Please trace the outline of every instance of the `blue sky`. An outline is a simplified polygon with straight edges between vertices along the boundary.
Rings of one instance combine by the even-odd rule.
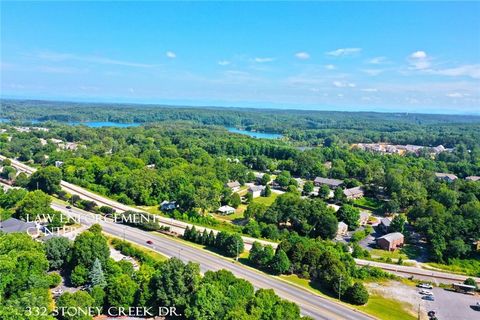
[[[115,2],[64,2],[26,3],[1,1],[1,97],[67,100],[262,107],[303,108],[326,110],[360,110],[447,113],[480,113],[480,3],[411,2],[395,3],[364,2],[344,3],[313,2],[209,3]]]

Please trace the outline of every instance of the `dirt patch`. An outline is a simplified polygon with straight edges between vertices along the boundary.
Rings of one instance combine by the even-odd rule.
[[[405,284],[398,281],[387,281],[389,282],[377,283],[366,283],[366,285],[370,294],[377,294],[387,298],[396,300],[404,304],[408,308],[405,310],[417,318],[420,307],[420,319],[428,319],[427,314],[426,316],[427,310],[426,302],[420,298],[422,297],[418,292],[416,287],[409,286]]]

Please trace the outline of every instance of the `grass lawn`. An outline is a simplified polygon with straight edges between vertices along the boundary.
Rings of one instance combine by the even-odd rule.
[[[371,295],[368,302],[365,306],[361,306],[355,307],[366,313],[370,314],[383,320],[414,320],[418,318],[416,317],[404,310],[410,306],[401,302],[378,295]]]
[[[244,213],[248,205],[242,204],[235,210],[235,213],[228,215],[222,215],[215,213],[210,214],[215,217],[217,219],[223,221],[227,221],[229,222],[238,219],[243,219],[244,217]]]
[[[375,199],[367,197],[362,197],[362,198],[354,200],[354,205],[357,205],[364,208],[369,209],[373,211],[381,207],[382,203],[379,201]]]
[[[165,261],[169,259],[169,258],[157,252],[144,247],[133,243],[128,241],[125,241],[128,243],[134,248],[144,253],[153,259],[157,261]],[[111,243],[113,238],[114,237],[109,235],[107,238],[109,245],[113,247]]]
[[[279,194],[272,192],[270,196],[268,197],[258,197],[252,200],[254,201],[252,202],[259,203],[263,204],[267,206],[271,206],[275,200],[279,195]]]
[[[406,244],[403,248],[399,249],[401,250],[389,251],[378,249],[372,249],[370,252],[371,256],[374,257],[386,258],[397,259],[401,258],[404,260],[413,259],[418,256],[420,252],[418,247]]]
[[[452,259],[451,263],[447,265],[448,264],[432,263],[427,263],[429,266],[443,270],[449,272],[468,275],[473,276],[480,277],[480,259]]]

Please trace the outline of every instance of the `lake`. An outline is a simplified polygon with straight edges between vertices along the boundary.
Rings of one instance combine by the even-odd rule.
[[[226,128],[229,132],[247,135],[255,138],[264,139],[278,139],[284,137],[280,134],[274,133],[258,132],[243,130],[231,127],[226,127]]]

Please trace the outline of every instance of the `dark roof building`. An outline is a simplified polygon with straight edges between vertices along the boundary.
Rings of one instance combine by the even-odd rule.
[[[316,177],[314,181],[314,184],[317,186],[322,185],[326,185],[331,188],[336,188],[343,184],[343,180],[333,179],[328,178]]]
[[[435,173],[435,176],[439,179],[446,180],[444,181],[451,182],[455,180],[459,178],[456,175],[447,173]]]
[[[346,189],[343,192],[347,199],[355,199],[362,198],[364,195],[364,191],[362,187],[360,186],[352,188]]]
[[[403,246],[404,242],[404,237],[402,233],[398,232],[393,232],[395,233],[390,233],[383,236],[377,239],[377,244],[380,248],[384,250],[393,251],[402,246]]]

